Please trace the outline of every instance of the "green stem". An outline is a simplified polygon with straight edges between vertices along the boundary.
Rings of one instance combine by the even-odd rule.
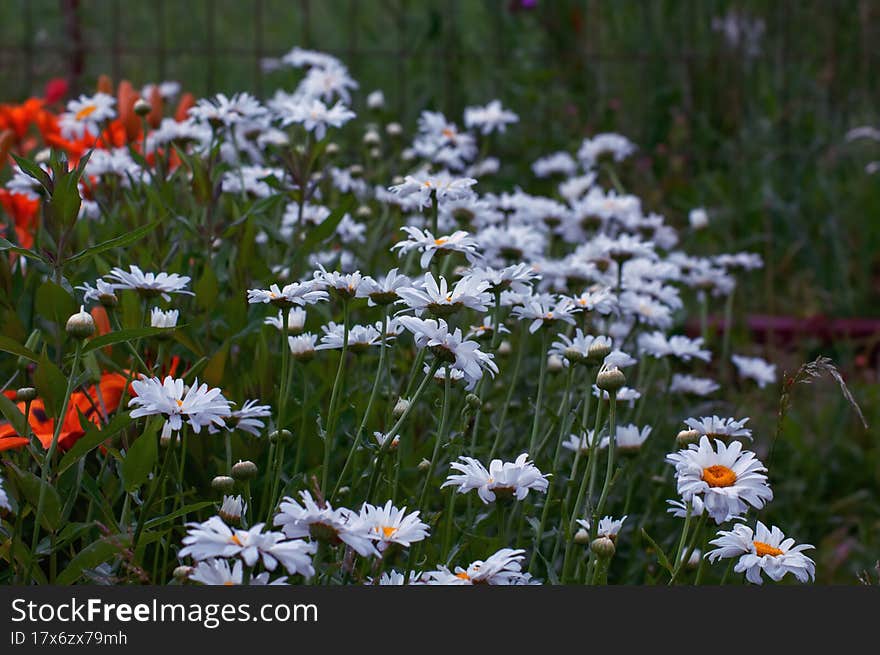
[[[540,368],[537,393],[534,409],[534,414],[530,440],[529,445],[529,454],[534,460],[538,454],[535,451],[537,444],[537,438],[540,421],[547,366],[547,344],[549,336],[549,331],[545,328],[542,332],[541,350],[539,354],[540,358]]]
[[[335,438],[335,431],[338,418],[338,406],[341,389],[344,383],[343,375],[348,348],[349,322],[349,299],[343,299],[343,336],[342,349],[331,395],[330,406],[328,412],[328,425],[324,437],[324,455],[321,490],[322,494],[326,496],[329,478],[330,456]]]

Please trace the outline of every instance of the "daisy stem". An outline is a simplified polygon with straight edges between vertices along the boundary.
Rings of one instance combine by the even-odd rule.
[[[570,568],[571,558],[573,552],[575,527],[577,523],[577,517],[584,505],[588,487],[592,490],[592,481],[595,475],[597,459],[596,455],[598,450],[600,422],[602,413],[602,406],[600,401],[597,408],[594,430],[587,461],[578,494],[570,516],[568,530],[564,538],[567,539],[561,579],[562,583],[566,582]]]
[[[421,396],[434,375],[440,364],[440,360],[435,359],[416,391],[409,404],[388,433],[385,441],[378,450],[374,468],[369,483],[367,493],[365,497],[365,502],[371,502],[373,492],[377,483],[383,460],[388,451],[393,440],[411,411]],[[424,348],[420,352],[424,353]]]
[[[692,518],[693,506],[689,500],[687,503],[685,520],[683,526],[681,535],[677,549],[675,559],[675,565],[670,577],[669,586],[673,585],[683,564],[682,555],[684,554],[684,550]]]
[[[227,430],[224,436],[225,444],[226,467],[227,472],[231,470],[232,466],[232,456],[231,431]]]
[[[520,338],[518,342],[517,353],[511,380],[509,384],[508,390],[496,430],[496,434],[489,456],[489,461],[493,458],[499,447],[507,413],[516,385],[523,356],[525,350],[523,342],[525,340],[526,324],[527,323],[523,322],[520,329]]]
[[[145,520],[160,488],[164,488],[165,477],[166,478],[173,449],[173,440],[166,445],[166,450],[158,476],[155,481],[146,500],[141,508],[139,515],[138,522],[132,540],[131,551],[136,552],[137,545],[144,526]]]
[[[65,395],[59,415],[55,419],[55,423],[52,441],[42,463],[41,480],[36,512],[34,519],[34,526],[31,545],[30,559],[26,579],[26,583],[30,580],[32,569],[36,559],[36,549],[39,542],[40,526],[45,506],[45,496],[52,464],[58,444],[60,433],[62,428],[73,389],[81,354],[82,340],[76,340],[74,357],[67,383]]]
[[[439,203],[436,190],[432,189],[430,196],[432,208],[432,230],[435,237],[438,235],[439,215]]]
[[[534,415],[530,440],[529,445],[529,454],[534,458],[536,454],[537,438],[540,421],[547,366],[547,345],[549,333],[545,328],[542,332],[541,350],[539,354],[540,358],[540,368],[537,391],[534,409]]]
[[[494,296],[495,304],[493,314],[493,332],[491,341],[490,350],[497,358],[497,351],[500,334],[501,294],[501,288],[494,290]],[[483,376],[479,383],[478,397],[480,398],[481,403],[475,414],[471,439],[471,452],[475,452],[480,421],[482,416],[482,404],[485,400],[488,381],[488,376]]]
[[[704,511],[699,518],[693,532],[693,536],[680,561],[676,565],[670,585],[675,578],[675,576],[683,566],[685,566],[690,559],[695,549],[697,544],[701,539],[706,518],[708,514]]]
[[[701,291],[700,294],[699,310],[700,328],[701,336],[705,345],[708,340],[708,295],[705,291]]]
[[[721,359],[722,375],[724,380],[729,381],[731,372],[730,365],[731,332],[732,328],[732,321],[734,305],[735,285],[726,298],[724,312],[724,324],[723,329]]]
[[[560,423],[558,440],[551,470],[556,471],[558,467],[565,430],[567,423],[566,418],[568,414],[570,405],[570,394],[575,366],[572,362],[569,367],[566,384],[563,396],[562,406],[558,414]],[[541,549],[541,543],[545,527],[549,514],[549,508],[552,503],[554,486],[551,482],[548,486],[540,521],[536,532],[534,546],[529,566],[529,572],[534,574],[534,568],[537,562],[537,557]]]
[[[308,376],[305,365],[300,367],[303,369],[303,390],[301,419],[300,430],[298,436],[298,440],[296,456],[293,471],[297,475],[300,471],[304,449],[306,421],[307,417],[306,409],[307,405],[308,380]]]
[[[369,417],[378,392],[384,370],[384,364],[387,346],[384,341],[388,330],[388,321],[389,305],[383,306],[383,330],[382,341],[380,344],[380,356],[376,374],[366,408],[345,462],[342,471],[339,476],[329,499],[332,504],[347,474],[356,452],[362,435]]]
[[[430,485],[437,463],[441,443],[445,437],[448,426],[451,402],[450,403],[451,389],[451,367],[446,365],[444,381],[444,393],[440,424],[436,436],[433,450],[428,470],[426,475],[419,500],[419,507],[422,517],[425,513],[425,507],[427,499],[427,491]]]
[[[604,510],[607,499],[614,470],[614,464],[616,449],[616,413],[617,391],[609,392],[609,439],[607,463],[606,474],[599,501],[593,514],[594,521],[592,538],[595,538],[595,532],[598,528],[597,521],[601,517]]]
[[[324,437],[324,457],[321,489],[322,495],[326,495],[329,478],[330,455],[335,436],[336,425],[338,418],[338,401],[343,383],[343,375],[348,348],[349,324],[349,301],[346,297],[343,301],[343,332],[342,349],[331,395],[330,406],[328,410],[328,425]]]

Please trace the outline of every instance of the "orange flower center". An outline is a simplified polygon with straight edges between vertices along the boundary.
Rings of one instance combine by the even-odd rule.
[[[223,584],[223,586],[235,586],[235,584],[234,582],[230,580],[231,581],[225,581]]]
[[[722,465],[714,465],[703,469],[702,480],[706,482],[710,487],[728,487],[733,485],[736,481],[737,477],[734,471],[727,467]]]
[[[456,135],[456,132],[452,129],[447,127],[442,130],[442,135],[447,138],[450,139],[454,139]]]
[[[230,539],[230,542],[243,548],[243,544],[239,538],[236,534],[233,534]]]
[[[397,531],[397,527],[385,526],[380,527],[384,537],[384,538],[388,539],[392,537]]]
[[[445,244],[448,240],[447,237],[443,237],[439,238],[436,238],[434,242],[436,246],[441,246]]]
[[[753,541],[754,546],[756,550],[756,554],[760,557],[762,557],[766,555],[777,556],[784,554],[782,550],[778,548],[772,546],[766,543],[758,541]]]
[[[463,580],[470,580],[470,578],[467,572],[463,571],[462,572],[456,573],[455,576],[456,577]]]
[[[83,120],[89,116],[97,110],[97,105],[89,105],[79,110],[75,115],[75,120]]]
[[[183,402],[182,400],[178,399],[174,402],[176,402],[178,407],[182,407],[184,403]]]

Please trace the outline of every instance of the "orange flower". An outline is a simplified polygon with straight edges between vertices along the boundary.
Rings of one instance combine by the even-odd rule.
[[[39,200],[29,198],[22,194],[12,193],[0,187],[0,203],[5,211],[13,220],[17,241],[23,248],[33,248],[34,238],[38,224],[38,218]],[[0,226],[0,232],[2,232],[2,226]]]
[[[117,373],[104,373],[98,386],[92,385],[85,390],[72,393],[59,435],[58,447],[65,451],[86,433],[80,422],[80,413],[88,421],[100,427],[118,408],[127,382],[127,377]],[[32,402],[30,407],[29,424],[33,432],[39,439],[44,448],[48,449],[51,445],[55,427],[55,419],[48,417],[43,401],[38,398]],[[15,432],[14,428],[8,423],[0,423],[0,451],[19,448],[27,444],[28,440]],[[19,410],[24,413],[25,403],[18,403]],[[8,391],[4,394],[13,399],[15,392]]]

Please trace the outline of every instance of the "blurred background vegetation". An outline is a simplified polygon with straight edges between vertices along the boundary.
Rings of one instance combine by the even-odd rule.
[[[136,84],[172,79],[196,95],[247,90],[262,96],[293,85],[291,73],[265,70],[262,61],[279,56],[295,45],[329,52],[343,59],[362,86],[354,108],[361,109],[367,91],[383,89],[392,114],[411,129],[422,108],[440,109],[459,122],[463,107],[499,98],[522,119],[494,148],[504,163],[499,177],[481,183],[481,191],[522,186],[542,193],[551,191],[521,177],[532,160],[555,149],[575,150],[583,137],[601,131],[620,131],[641,147],[623,176],[627,187],[685,231],[689,209],[705,205],[712,220],[710,229],[686,237],[694,254],[748,249],[764,256],[765,270],[746,275],[736,296],[737,352],[764,355],[788,373],[822,353],[839,363],[872,425],[880,422],[876,328],[856,338],[809,333],[786,343],[754,339],[743,319],[748,314],[786,315],[800,320],[823,316],[880,318],[880,195],[869,163],[880,159],[880,141],[845,138],[851,128],[877,125],[880,102],[880,3],[863,0],[214,0],[136,2],[117,0],[3,0],[0,4],[0,87],[7,102],[41,94],[49,78],[66,77],[75,91],[92,91],[99,73]],[[831,381],[797,389],[772,462],[787,487],[776,489],[803,510],[795,524],[787,515],[785,530],[824,547],[819,570],[822,581],[849,582],[876,561],[880,547],[880,451],[874,429],[864,432]],[[775,434],[777,390],[743,391],[731,415],[751,414],[756,434]]]

